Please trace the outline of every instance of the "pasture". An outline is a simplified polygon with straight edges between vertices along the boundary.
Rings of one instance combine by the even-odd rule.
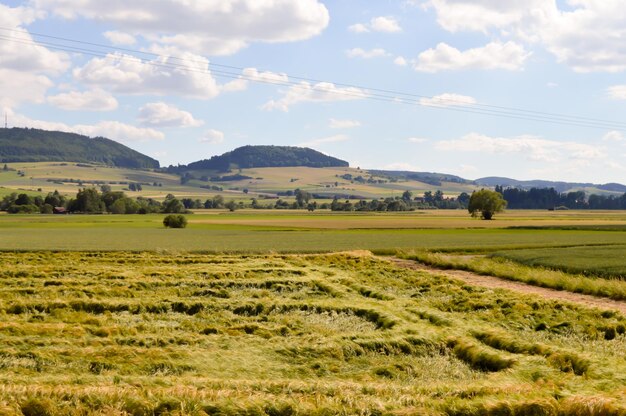
[[[397,268],[383,260],[363,255],[206,255],[202,254],[32,252],[1,255],[0,340],[0,408],[3,414],[52,414],[75,415],[104,414],[264,415],[489,414],[619,414],[626,398],[625,383],[626,318],[614,312],[579,308],[574,305],[470,286],[434,274]]]

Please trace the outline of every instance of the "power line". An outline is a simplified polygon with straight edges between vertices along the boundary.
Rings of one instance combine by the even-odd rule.
[[[78,53],[101,58],[108,58],[113,52],[115,60],[136,62],[157,67],[215,76],[230,79],[242,79],[247,81],[284,86],[304,91],[321,92],[357,99],[365,99],[421,106],[459,112],[557,124],[594,128],[626,130],[626,123],[600,119],[524,109],[520,108],[499,106],[477,103],[469,103],[456,99],[423,95],[343,83],[332,83],[333,87],[325,87],[321,84],[330,82],[317,79],[307,78],[284,74],[278,74],[288,79],[279,79],[275,77],[264,77],[260,74],[265,71],[256,71],[261,75],[255,76],[247,75],[243,72],[246,68],[209,62],[207,70],[189,66],[195,64],[207,65],[207,60],[196,60],[125,48],[115,48],[102,44],[1,27],[0,30],[15,33],[27,34],[38,37],[104,49],[104,51],[47,41],[16,37],[11,35],[7,36],[0,34],[0,40],[34,46],[43,45],[51,49],[72,53]],[[131,55],[119,54],[125,52],[152,57],[156,60],[149,61]],[[297,80],[301,82],[290,81],[289,79]]]

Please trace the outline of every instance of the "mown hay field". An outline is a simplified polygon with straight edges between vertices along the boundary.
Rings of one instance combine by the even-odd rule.
[[[591,310],[560,302],[543,300],[503,291],[483,289],[424,272],[396,268],[387,262],[360,253],[319,255],[215,255],[180,253],[74,252],[5,252],[0,255],[0,413],[21,415],[160,414],[334,415],[427,414],[604,415],[623,414],[626,401],[626,318],[611,310]]]

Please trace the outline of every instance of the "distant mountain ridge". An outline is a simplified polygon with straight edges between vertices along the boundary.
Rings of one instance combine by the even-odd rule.
[[[57,161],[87,163],[101,163],[111,166],[128,168],[155,169],[161,167],[158,161],[117,142],[103,137],[92,138],[78,134],[25,128],[10,128],[8,129],[0,129],[0,162],[4,163],[17,162],[40,162]]]
[[[594,187],[598,189],[610,192],[615,192],[626,193],[626,185],[615,183],[600,184],[557,181],[535,180],[522,181],[504,177],[483,177],[475,180],[476,184],[484,186],[495,187],[493,186],[516,187],[525,189],[536,188],[553,188],[559,193],[566,192],[575,188]]]
[[[321,168],[322,167],[348,167],[350,163],[324,154],[309,148],[286,146],[260,145],[253,146],[247,145],[221,155],[191,163],[187,165],[176,168],[178,171],[183,170],[213,170],[222,172],[226,172],[232,169],[242,169],[272,167],[300,167],[300,166]]]

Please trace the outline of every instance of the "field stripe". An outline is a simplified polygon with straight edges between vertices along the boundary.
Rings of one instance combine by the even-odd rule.
[[[402,259],[394,257],[380,257],[381,259],[386,260],[401,268],[405,268],[427,272],[431,274],[443,275],[450,278],[461,280],[468,284],[478,286],[494,289],[502,289],[514,291],[520,293],[540,296],[546,299],[571,302],[586,307],[593,307],[603,309],[611,309],[618,310],[622,313],[626,314],[626,302],[588,295],[539,287],[523,283],[503,279],[498,277],[483,275],[461,270],[443,270],[422,264],[412,260]]]

